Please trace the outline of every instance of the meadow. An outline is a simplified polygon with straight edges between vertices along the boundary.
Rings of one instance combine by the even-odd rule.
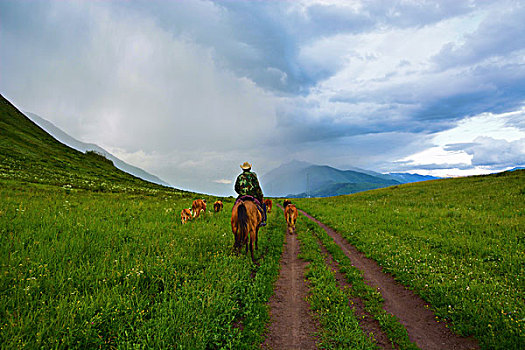
[[[59,143],[31,122],[2,97],[0,107],[0,348],[113,348],[246,349],[259,348],[269,319],[267,302],[278,274],[285,233],[282,211],[276,209],[269,217],[268,226],[261,229],[257,265],[244,255],[234,255],[230,219],[233,198],[224,198],[224,212],[210,213],[185,225],[180,224],[180,209],[190,207],[194,198],[206,198],[210,210],[216,198],[151,184],[116,169],[111,162],[97,154],[84,154]],[[350,242],[427,301],[439,320],[447,321],[458,334],[475,336],[483,349],[525,349],[525,170],[502,174],[403,185],[346,196],[326,198],[294,199],[294,203],[339,232]],[[380,296],[366,285],[341,252],[316,226],[303,217],[299,219],[298,229],[302,258],[311,261],[305,277],[312,287],[308,301],[320,326],[319,335],[325,348],[375,348],[374,344],[358,329],[356,317],[348,304],[348,298],[356,296],[364,300],[367,311],[375,317],[397,348],[412,349],[405,330],[382,310]],[[324,260],[319,241],[340,265],[353,288],[341,292]]]
[[[205,215],[184,225],[180,223],[180,209],[190,206],[193,198],[168,191],[151,194],[149,189],[117,193],[95,192],[77,188],[52,186],[3,180],[0,189],[0,263],[2,267],[0,282],[0,343],[2,348],[162,348],[173,347],[183,349],[238,348],[255,348],[262,342],[268,315],[266,303],[273,291],[273,283],[277,276],[284,235],[284,223],[270,214],[268,227],[261,229],[257,267],[243,254],[238,256],[231,251],[233,239],[229,222],[233,199],[226,199],[224,211]],[[214,200],[208,196],[208,204]]]
[[[383,266],[385,271],[393,274],[397,280],[407,286],[425,299],[440,320],[447,321],[456,332],[463,335],[475,335],[483,349],[525,349],[525,171],[515,171],[496,175],[434,181],[397,186],[341,197],[301,199],[294,200],[299,207],[335,229],[360,250]]]

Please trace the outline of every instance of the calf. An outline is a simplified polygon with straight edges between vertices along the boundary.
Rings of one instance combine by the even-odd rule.
[[[293,204],[287,204],[286,208],[285,209],[285,217],[287,224],[288,233],[291,234],[295,233],[295,229],[296,221],[298,216],[298,212],[296,206]]]
[[[206,212],[206,201],[202,199],[197,199],[193,201],[192,208],[193,218],[197,218],[200,216],[201,212]]]
[[[214,211],[218,213],[219,212],[223,209],[223,205],[222,201],[216,201],[214,204]]]
[[[189,220],[191,220],[192,216],[190,209],[182,209],[181,214],[181,223],[184,224]]]
[[[272,209],[272,206],[273,204],[271,199],[265,199],[264,202],[266,204],[267,212],[270,213],[271,213]]]

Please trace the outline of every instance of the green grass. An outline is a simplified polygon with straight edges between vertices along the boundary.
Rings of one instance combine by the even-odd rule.
[[[309,284],[309,294],[307,299],[321,327],[319,334],[321,338],[321,347],[327,349],[376,349],[377,347],[373,341],[364,334],[359,325],[357,317],[349,304],[348,294],[337,285],[334,272],[327,266],[314,232],[303,220],[298,220],[297,227],[298,237],[301,243],[301,252],[299,257],[309,262],[305,274]]]
[[[340,272],[343,273],[347,281],[351,287],[344,290],[348,298],[358,298],[363,301],[366,311],[379,322],[381,328],[396,349],[418,349],[418,347],[409,340],[407,332],[405,328],[396,317],[386,312],[383,307],[384,301],[379,291],[371,287],[365,283],[362,272],[353,266],[350,260],[345,254],[339,245],[322,229],[317,224],[312,221],[308,221],[307,226],[319,240],[338,264]]]
[[[101,193],[79,190],[72,192],[51,186],[3,182],[0,191],[0,260],[2,274],[0,280],[0,343],[3,348],[80,348],[106,346],[121,348],[157,348],[176,347],[185,349],[232,348],[257,348],[261,341],[268,318],[267,301],[273,290],[273,283],[277,276],[284,235],[284,226],[270,213],[269,225],[260,231],[259,268],[243,255],[232,254],[233,237],[229,223],[232,200],[226,200],[224,211],[218,214],[210,213],[185,225],[180,224],[180,209],[191,205],[191,199],[172,195],[168,192],[161,195],[118,193]]]
[[[525,347],[525,283],[524,279],[525,265],[525,170],[497,175],[435,181],[393,187],[346,196],[328,198],[294,200],[300,207],[335,229],[360,250],[380,263],[387,272],[393,273],[397,280],[408,286],[428,301],[439,318],[448,320],[456,331],[463,335],[475,335],[483,349],[516,349]]]
[[[145,182],[115,168],[111,162],[96,154],[84,154],[59,143],[24,116],[0,95],[0,348],[158,348],[175,347],[184,349],[233,348],[259,348],[268,320],[267,302],[278,272],[285,227],[278,210],[269,215],[269,225],[261,231],[258,267],[247,256],[231,254],[233,238],[229,222],[232,199],[226,199],[223,213],[211,214],[185,225],[180,224],[180,209],[189,207],[194,198],[206,198],[210,207],[215,198],[186,192]],[[429,302],[439,318],[448,320],[459,334],[476,336],[484,349],[525,349],[525,234],[525,170],[507,174],[404,185],[342,197],[294,200],[301,207],[340,232],[349,241]],[[302,252],[312,261],[308,276],[314,288],[310,301],[326,322],[322,331],[326,347],[345,347],[354,336],[355,326],[352,314],[341,305],[345,298],[337,293],[333,278],[313,247],[310,253]],[[311,227],[299,235],[303,242],[314,240]]]

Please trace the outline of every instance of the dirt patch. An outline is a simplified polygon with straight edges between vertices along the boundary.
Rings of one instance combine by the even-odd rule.
[[[381,267],[373,260],[367,258],[339,234],[302,210],[301,213],[318,224],[327,232],[342,249],[355,267],[362,271],[366,283],[380,291],[384,300],[384,310],[396,316],[405,327],[409,335],[409,339],[422,349],[480,349],[477,341],[472,338],[464,338],[455,334],[443,323],[437,322],[434,313],[427,308],[427,304],[413,292],[394,280],[393,276],[383,272]]]
[[[286,241],[281,260],[281,269],[280,274],[275,286],[274,294],[269,301],[271,322],[269,328],[266,339],[262,345],[262,349],[316,349],[316,337],[317,327],[310,313],[306,298],[308,292],[308,288],[304,280],[304,271],[307,263],[298,258],[300,247],[296,234],[292,235],[286,234]]]

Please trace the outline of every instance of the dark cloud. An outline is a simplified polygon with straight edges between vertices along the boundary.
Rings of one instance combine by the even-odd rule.
[[[159,1],[76,2],[53,1],[0,1],[0,75],[3,93],[24,109],[34,111],[80,139],[122,151],[119,155],[177,185],[177,178],[185,188],[221,191],[227,185],[216,181],[234,178],[239,164],[248,159],[259,163],[263,174],[292,156],[281,151],[287,145],[295,157],[313,162],[388,170],[392,160],[401,159],[432,146],[430,135],[455,127],[463,118],[486,112],[501,113],[522,109],[525,98],[525,68],[523,61],[525,30],[523,4],[509,1],[494,3],[471,1],[368,1],[364,2],[286,1]],[[509,163],[520,160],[518,144],[506,145],[480,139],[477,144],[449,146],[473,155],[476,164]],[[510,155],[495,161],[486,150],[489,144]],[[508,125],[521,130],[525,129],[521,115],[505,119]],[[468,27],[478,19],[483,18],[477,28]]]
[[[523,58],[525,46],[525,7],[521,2],[511,2],[509,6],[495,9],[479,26],[473,33],[467,34],[461,44],[451,43],[447,44],[443,48],[434,58],[435,63],[442,69],[446,69],[466,65],[472,65],[479,64],[486,60],[490,59],[504,62],[515,53]]]

